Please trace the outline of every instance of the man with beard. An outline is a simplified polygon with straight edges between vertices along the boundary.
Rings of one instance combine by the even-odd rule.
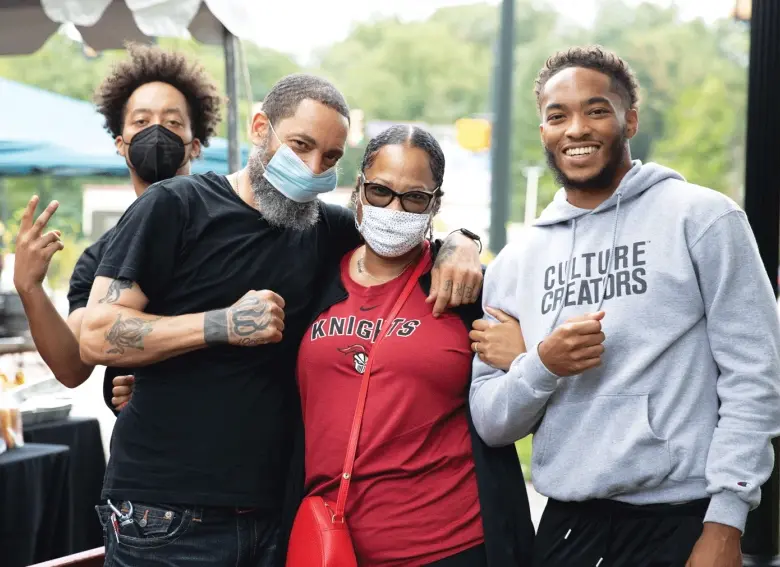
[[[780,434],[780,332],[774,298],[745,214],[734,202],[719,193],[687,183],[678,173],[656,164],[631,161],[629,141],[638,130],[638,85],[628,65],[615,55],[596,47],[571,49],[550,57],[536,81],[542,140],[550,165],[563,187],[523,240],[504,249],[487,271],[483,305],[505,310],[520,321],[527,350],[503,370],[492,368],[476,357],[470,400],[476,430],[489,445],[509,444],[534,432],[533,479],[536,489],[549,498],[535,542],[535,566],[551,567],[607,566],[612,567],[740,567],[740,538],[749,510],[759,504],[761,487],[774,466],[770,440]],[[475,332],[473,349],[481,354],[487,346],[484,330]]]
[[[95,95],[98,110],[105,119],[105,127],[114,139],[117,152],[126,159],[135,195],[140,196],[152,183],[178,175],[189,175],[191,161],[199,157],[202,146],[207,146],[219,123],[221,99],[216,86],[203,67],[180,54],[163,50],[155,46],[129,45],[127,59],[120,62],[97,88]],[[32,222],[39,199],[35,195],[30,201],[22,217],[16,243],[14,284],[22,300],[36,348],[57,379],[65,386],[73,388],[85,382],[95,368],[81,361],[79,350],[81,323],[98,266],[114,230],[110,229],[83,253],[74,268],[69,291],[69,316],[63,319],[41,286],[53,255],[64,247],[57,231],[44,232],[47,224],[59,206],[55,200]],[[104,396],[110,408],[112,380],[121,371],[109,367],[105,373]],[[116,377],[119,386],[132,381],[131,376]]]
[[[135,367],[136,383],[132,398],[117,420],[103,494],[108,503],[98,509],[107,533],[106,565],[183,565],[195,558],[210,565],[271,565],[274,558],[292,434],[295,359],[300,340],[312,318],[321,273],[360,243],[354,217],[345,209],[324,204],[316,196],[336,188],[336,166],[344,151],[350,114],[342,94],[326,80],[301,73],[284,78],[273,87],[252,122],[253,151],[247,168],[231,177],[209,174],[164,180],[141,196],[122,217],[99,267],[82,326],[81,354],[86,362]],[[452,236],[464,240],[458,250],[450,240],[438,256],[449,260],[438,268],[437,308],[474,300],[482,281],[476,245],[464,236]]]

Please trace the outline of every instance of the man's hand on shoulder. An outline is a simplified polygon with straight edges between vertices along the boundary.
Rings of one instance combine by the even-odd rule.
[[[465,304],[474,303],[478,298],[483,279],[482,267],[479,256],[479,248],[475,241],[457,231],[447,238],[437,256],[431,273],[432,279],[431,288],[427,303],[434,303],[433,312],[437,318],[448,307],[453,308]]]
[[[705,522],[702,534],[697,542],[685,567],[742,567],[743,563],[741,548],[741,532],[736,528],[726,525],[709,522]]]
[[[233,305],[226,309],[210,311],[205,314],[204,329],[205,342],[210,345],[227,344],[238,346],[255,346],[272,343],[277,343],[281,341],[284,328],[284,300],[274,292],[267,290],[258,291],[252,290],[247,293]]]

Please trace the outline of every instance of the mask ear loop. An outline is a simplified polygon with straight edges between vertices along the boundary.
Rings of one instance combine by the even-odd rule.
[[[359,173],[358,179],[355,190],[354,197],[354,205],[355,209],[354,213],[355,225],[358,231],[360,231],[360,225],[358,221],[358,205],[360,205],[362,213],[363,204],[361,198],[361,192],[363,185],[364,178],[362,173]]]
[[[436,198],[441,188],[437,188],[434,192],[434,196],[431,201],[430,208],[431,206],[431,210],[429,213],[429,222],[427,230],[428,234],[428,239],[432,244],[434,239],[433,224],[433,220],[434,216],[433,211],[436,202]]]

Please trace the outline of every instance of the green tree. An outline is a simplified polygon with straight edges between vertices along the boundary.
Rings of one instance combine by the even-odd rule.
[[[392,120],[424,121],[430,123],[451,123],[457,118],[484,111],[487,106],[487,87],[489,82],[491,54],[484,46],[459,40],[445,24],[431,21],[403,24],[396,20],[383,20],[357,26],[349,38],[326,51],[322,56],[320,68],[346,95],[351,106],[364,110],[367,120],[385,119]]]
[[[744,123],[745,99],[719,76],[708,76],[700,86],[687,88],[681,91],[676,101],[667,114],[666,136],[655,145],[654,158],[680,172],[690,181],[721,191],[736,199],[740,199],[739,190],[741,186],[744,163]]]

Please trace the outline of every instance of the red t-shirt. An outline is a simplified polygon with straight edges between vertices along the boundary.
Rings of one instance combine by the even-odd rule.
[[[467,395],[472,356],[466,327],[457,315],[448,313],[436,319],[422,289],[417,285],[381,343],[374,363],[346,511],[347,518],[360,566],[415,566],[429,564],[484,542],[479,508],[476,478],[466,414]],[[362,287],[349,277],[349,254],[342,260],[341,277],[350,297],[319,316],[304,338],[298,357],[298,376],[306,435],[306,494],[321,496],[335,504],[353,418],[367,355],[378,334],[376,322],[390,311],[413,270],[412,266],[393,281],[373,287]],[[424,260],[430,265],[430,252]]]

